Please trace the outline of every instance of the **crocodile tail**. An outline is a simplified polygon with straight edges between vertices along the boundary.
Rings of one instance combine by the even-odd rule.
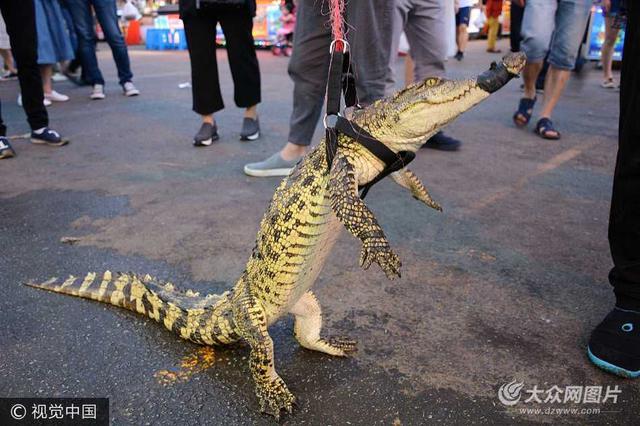
[[[65,281],[52,278],[42,283],[25,283],[26,285],[50,291],[98,301],[116,306],[142,314],[163,324],[168,329],[178,334],[184,338],[202,344],[217,344],[203,332],[203,323],[215,315],[219,315],[228,294],[201,296],[197,293],[190,291],[183,293],[178,292],[171,283],[160,283],[148,275],[142,277],[132,273],[118,273],[114,276],[110,271],[106,271],[100,279],[93,271],[89,273],[82,279],[70,275]]]

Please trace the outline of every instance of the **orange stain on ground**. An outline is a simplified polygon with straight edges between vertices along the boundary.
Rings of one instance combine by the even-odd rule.
[[[210,347],[199,348],[195,353],[183,357],[178,367],[168,370],[160,370],[155,373],[154,376],[159,384],[168,385],[178,382],[184,382],[190,379],[195,374],[209,369],[215,362],[215,351]]]

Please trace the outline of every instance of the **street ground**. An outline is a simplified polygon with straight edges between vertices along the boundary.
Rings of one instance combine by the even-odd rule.
[[[444,208],[443,214],[426,208],[387,180],[375,186],[367,199],[404,264],[402,279],[391,282],[375,266],[365,273],[358,268],[359,245],[345,231],[314,289],[325,311],[326,330],[359,339],[359,353],[352,359],[338,359],[301,349],[293,338],[290,317],[272,326],[277,369],[299,399],[297,410],[283,419],[284,424],[343,425],[454,423],[570,423],[633,424],[640,407],[638,384],[603,373],[588,362],[585,350],[590,332],[615,302],[606,278],[611,264],[607,241],[607,221],[617,140],[618,92],[599,88],[600,72],[588,67],[579,78],[572,78],[554,119],[564,138],[548,142],[512,125],[511,117],[521,93],[518,79],[451,125],[446,132],[465,141],[460,153],[421,150],[412,166]],[[180,339],[149,319],[113,307],[21,286],[22,282],[104,270],[145,272],[172,281],[181,287],[220,292],[235,282],[250,253],[261,217],[279,180],[250,178],[242,173],[243,164],[269,156],[286,141],[293,86],[286,73],[287,59],[260,52],[264,100],[260,108],[263,139],[248,144],[237,141],[242,113],[233,106],[232,84],[224,49],[218,51],[223,90],[228,108],[216,116],[222,139],[210,148],[194,149],[190,140],[200,124],[191,110],[191,91],[177,86],[190,80],[187,52],[131,50],[135,81],[143,95],[129,100],[121,95],[109,49],[103,45],[98,56],[108,81],[106,101],[89,101],[89,90],[64,82],[55,86],[72,100],[49,108],[52,126],[73,141],[61,150],[31,145],[25,138],[12,141],[19,156],[0,162],[0,290],[0,396],[109,396],[113,424],[270,424],[274,420],[259,414],[247,365],[248,347],[207,350]],[[523,403],[509,409],[496,397],[499,386],[514,380],[525,383],[524,389],[575,386],[620,387],[616,404]],[[475,41],[463,62],[448,61],[450,77],[475,76],[497,58],[484,52],[484,41]],[[16,106],[17,82],[1,82],[2,113],[13,136],[29,131],[22,110]],[[526,414],[520,408],[598,408],[599,414]],[[61,243],[62,237],[80,238],[75,245]]]

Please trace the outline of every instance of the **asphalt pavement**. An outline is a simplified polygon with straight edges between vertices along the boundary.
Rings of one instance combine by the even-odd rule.
[[[460,152],[420,151],[412,167],[444,209],[443,214],[426,208],[386,179],[372,189],[367,199],[403,263],[402,279],[390,282],[376,266],[363,273],[358,267],[359,245],[345,231],[314,288],[324,310],[327,331],[359,339],[359,351],[354,358],[338,359],[301,349],[293,338],[291,317],[272,326],[277,370],[300,400],[294,414],[283,416],[282,424],[303,425],[580,423],[635,424],[640,406],[639,384],[603,373],[588,362],[585,351],[590,331],[613,306],[614,297],[606,279],[611,263],[607,241],[607,222],[616,149],[619,92],[599,88],[600,72],[590,66],[572,79],[553,119],[564,137],[559,141],[547,141],[513,126],[511,119],[521,93],[519,80],[514,81],[448,127],[447,133],[464,141]],[[153,321],[118,308],[25,287],[22,282],[104,270],[149,273],[174,282],[178,287],[220,292],[232,285],[249,257],[259,222],[279,179],[249,178],[242,173],[243,164],[265,158],[286,142],[293,87],[286,73],[287,59],[259,51],[264,93],[260,111],[263,138],[251,143],[238,141],[242,112],[233,105],[233,90],[225,50],[218,51],[223,93],[228,107],[217,116],[221,139],[211,147],[195,149],[190,142],[200,123],[191,109],[191,90],[178,87],[190,78],[187,52],[131,50],[130,54],[140,97],[126,99],[119,89],[111,53],[105,45],[98,54],[107,81],[105,101],[90,101],[88,88],[56,82],[55,89],[71,96],[71,101],[49,107],[52,126],[73,141],[59,149],[32,145],[24,138],[11,141],[19,155],[0,164],[0,396],[108,396],[113,425],[273,424],[273,420],[259,413],[247,365],[248,346],[209,350],[181,340]],[[524,402],[533,386],[544,391],[571,386],[617,389],[617,402]],[[16,82],[0,82],[2,113],[12,136],[29,131],[22,111],[15,103],[19,88]],[[462,62],[448,61],[450,77],[475,76],[497,58],[484,52],[485,42],[475,41]],[[508,407],[497,397],[501,385],[514,381],[524,384],[520,403]],[[74,245],[61,242],[64,237],[78,238]]]

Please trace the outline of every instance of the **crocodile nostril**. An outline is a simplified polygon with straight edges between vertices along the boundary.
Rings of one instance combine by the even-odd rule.
[[[626,332],[630,332],[633,331],[633,327],[634,328],[632,323],[626,323],[622,325],[621,329]]]

